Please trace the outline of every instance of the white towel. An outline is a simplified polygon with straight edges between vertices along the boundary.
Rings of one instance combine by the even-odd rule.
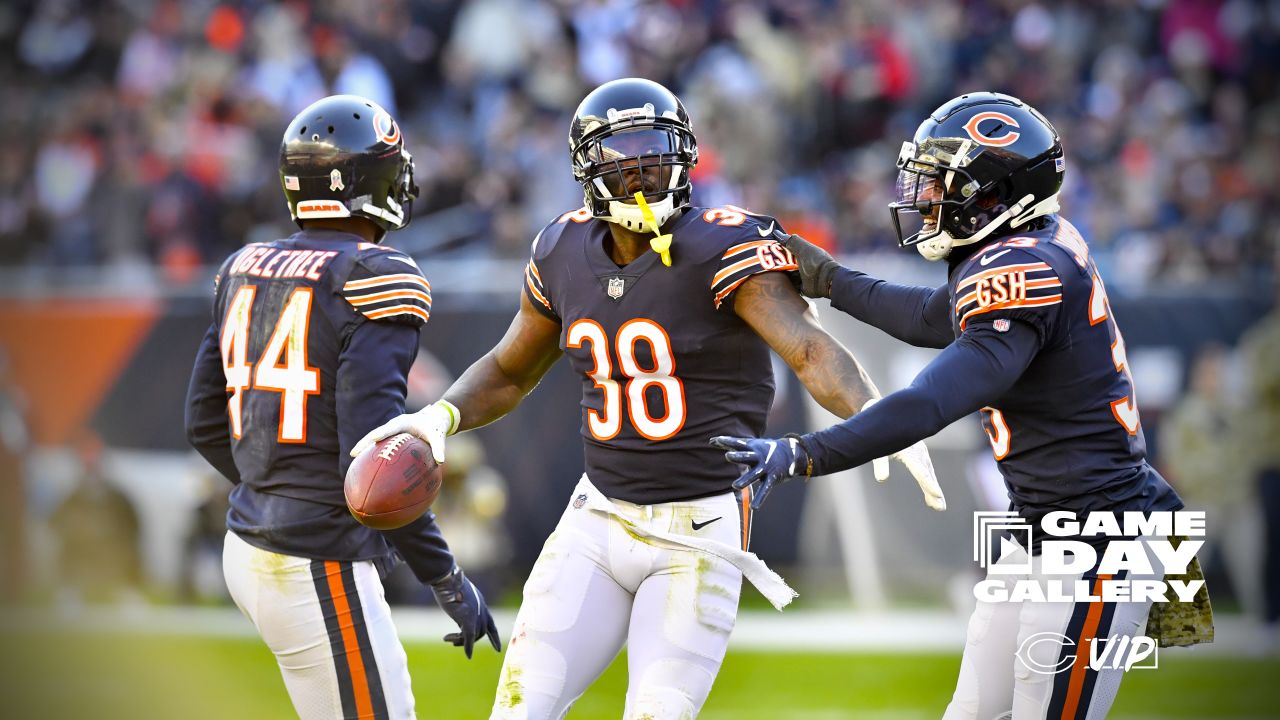
[[[669,549],[694,549],[722,559],[737,567],[748,580],[780,611],[799,595],[783,578],[771,569],[755,554],[715,540],[660,531],[638,525],[597,489],[584,474],[573,494],[586,496],[586,508],[613,516],[634,534],[646,539],[652,545]]]

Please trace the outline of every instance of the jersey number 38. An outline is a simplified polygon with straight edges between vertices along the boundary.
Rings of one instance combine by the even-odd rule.
[[[626,377],[625,386],[614,380],[609,338],[601,325],[593,320],[584,318],[574,322],[566,333],[566,347],[580,348],[588,344],[594,366],[587,375],[602,392],[603,404],[602,410],[589,409],[587,419],[588,429],[596,440],[605,441],[614,438],[621,430],[624,404],[632,425],[638,434],[651,441],[666,440],[679,433],[687,416],[682,382],[675,376],[676,364],[668,334],[659,324],[644,318],[631,319],[619,328],[613,344],[622,374]],[[662,395],[664,411],[658,418],[650,414],[645,392],[655,387]],[[642,368],[635,354],[638,343],[648,343],[654,367]]]

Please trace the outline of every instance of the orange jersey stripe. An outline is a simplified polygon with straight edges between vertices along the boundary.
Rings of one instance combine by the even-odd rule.
[[[1061,302],[1061,294],[1038,298],[1034,298],[994,304],[972,310],[965,314],[960,321],[960,329],[963,331],[968,319],[973,316],[997,310],[1014,308],[1047,306]]]
[[[370,304],[392,299],[418,299],[430,308],[432,300],[430,295],[421,291],[413,290],[394,290],[347,298],[348,302],[354,306]]]
[[[764,239],[745,242],[731,247],[722,255],[722,259],[727,259],[732,256],[748,250],[751,250],[777,241],[770,239]]]
[[[343,287],[344,292],[389,284],[408,282],[419,284],[429,291],[431,287],[425,278],[418,275],[405,273],[379,276],[362,280],[347,282]]]
[[[725,297],[732,293],[738,286],[754,275],[748,275],[732,283],[714,296],[714,304],[717,309],[720,305]]]
[[[713,277],[712,286],[713,288],[722,281],[735,273],[754,265],[759,265],[759,259],[753,255],[753,256],[735,263],[721,270]]]
[[[1030,272],[1048,270],[1052,269],[1047,263],[1041,262],[1037,262],[996,267],[979,273],[964,279],[957,287],[957,291],[977,282],[982,279],[987,278],[1006,273],[1021,271]]]
[[[537,281],[539,285],[543,285],[543,281],[540,275],[540,273],[534,262],[530,260],[528,267],[533,276]]]
[[[1088,651],[1085,639],[1095,638],[1105,604],[1104,602],[1091,602],[1079,638],[1076,638],[1076,657],[1070,673],[1067,692],[1061,716],[1062,720],[1074,720],[1080,702],[1086,673],[1088,669]],[[1111,579],[1112,575],[1098,575],[1092,591],[1095,596],[1101,596],[1102,582]]]
[[[340,564],[335,561],[324,561],[326,577],[333,600],[342,638],[344,652],[352,682],[358,718],[373,718],[374,714],[372,698],[362,656],[362,652],[357,638],[350,608],[342,581]]]
[[[373,319],[379,319],[400,314],[410,314],[418,316],[426,323],[429,319],[429,312],[425,311],[420,307],[413,305],[397,305],[386,308],[370,311],[365,313],[366,317]]]
[[[553,310],[549,302],[538,289],[530,275],[526,272],[526,284],[535,298],[549,310]]]

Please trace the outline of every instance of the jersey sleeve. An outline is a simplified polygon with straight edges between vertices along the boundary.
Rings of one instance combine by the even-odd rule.
[[[711,291],[715,307],[719,309],[726,300],[730,301],[737,288],[750,277],[759,273],[777,271],[786,272],[798,270],[798,265],[793,256],[775,237],[786,234],[772,217],[749,216],[749,222],[739,225],[742,230],[736,234],[731,244],[722,254],[711,282]]]
[[[1008,330],[1002,332],[982,323],[944,349],[907,387],[886,396],[870,408],[826,429],[805,435],[801,439],[813,462],[812,475],[823,475],[854,467],[899,451],[940,431],[945,427],[993,402],[1011,388],[1035,357],[1041,341],[1033,327],[1012,323]]]
[[[530,257],[524,272],[524,292],[535,310],[552,320],[559,323],[561,319],[551,300],[551,296],[545,284],[544,277],[538,263],[545,260],[550,250],[549,243],[544,242],[544,238],[554,225],[540,231],[532,243]]]
[[[339,468],[343,476],[352,461],[349,452],[367,432],[404,412],[409,373],[418,352],[418,328],[399,323],[382,322],[357,324],[338,356],[334,397],[339,445]]]
[[[406,255],[392,249],[379,247],[362,253],[341,289],[342,296],[362,317],[372,320],[401,323],[421,328],[429,319],[432,304],[431,287],[414,261]]]
[[[185,403],[184,422],[187,440],[212,466],[233,483],[237,484],[242,480],[231,450],[231,439],[228,424],[226,383],[220,350],[219,335],[216,325],[211,325],[203,338],[196,357]]]
[[[920,347],[944,348],[955,339],[949,314],[950,303],[948,285],[932,288],[891,283],[849,268],[839,267],[834,274],[830,294],[832,306],[905,342]]]
[[[1042,258],[1024,249],[1007,248],[1001,251],[988,252],[976,257],[966,268],[966,276],[957,282],[955,311],[958,326],[962,334],[973,323],[991,323],[1001,330],[1001,323],[1017,320],[1030,324],[1045,338],[1062,306],[1062,281],[1052,266]]]

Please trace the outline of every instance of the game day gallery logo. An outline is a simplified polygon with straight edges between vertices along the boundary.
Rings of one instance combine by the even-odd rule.
[[[1092,512],[1080,519],[1075,513],[1059,511],[1046,514],[1036,526],[1013,511],[975,512],[973,549],[975,560],[989,575],[973,587],[976,599],[986,602],[1072,602],[1191,601],[1204,583],[1202,579],[1182,579],[1205,540],[1205,513],[1201,511],[1154,512]],[[1039,545],[1037,554],[1033,554],[1033,536]]]

